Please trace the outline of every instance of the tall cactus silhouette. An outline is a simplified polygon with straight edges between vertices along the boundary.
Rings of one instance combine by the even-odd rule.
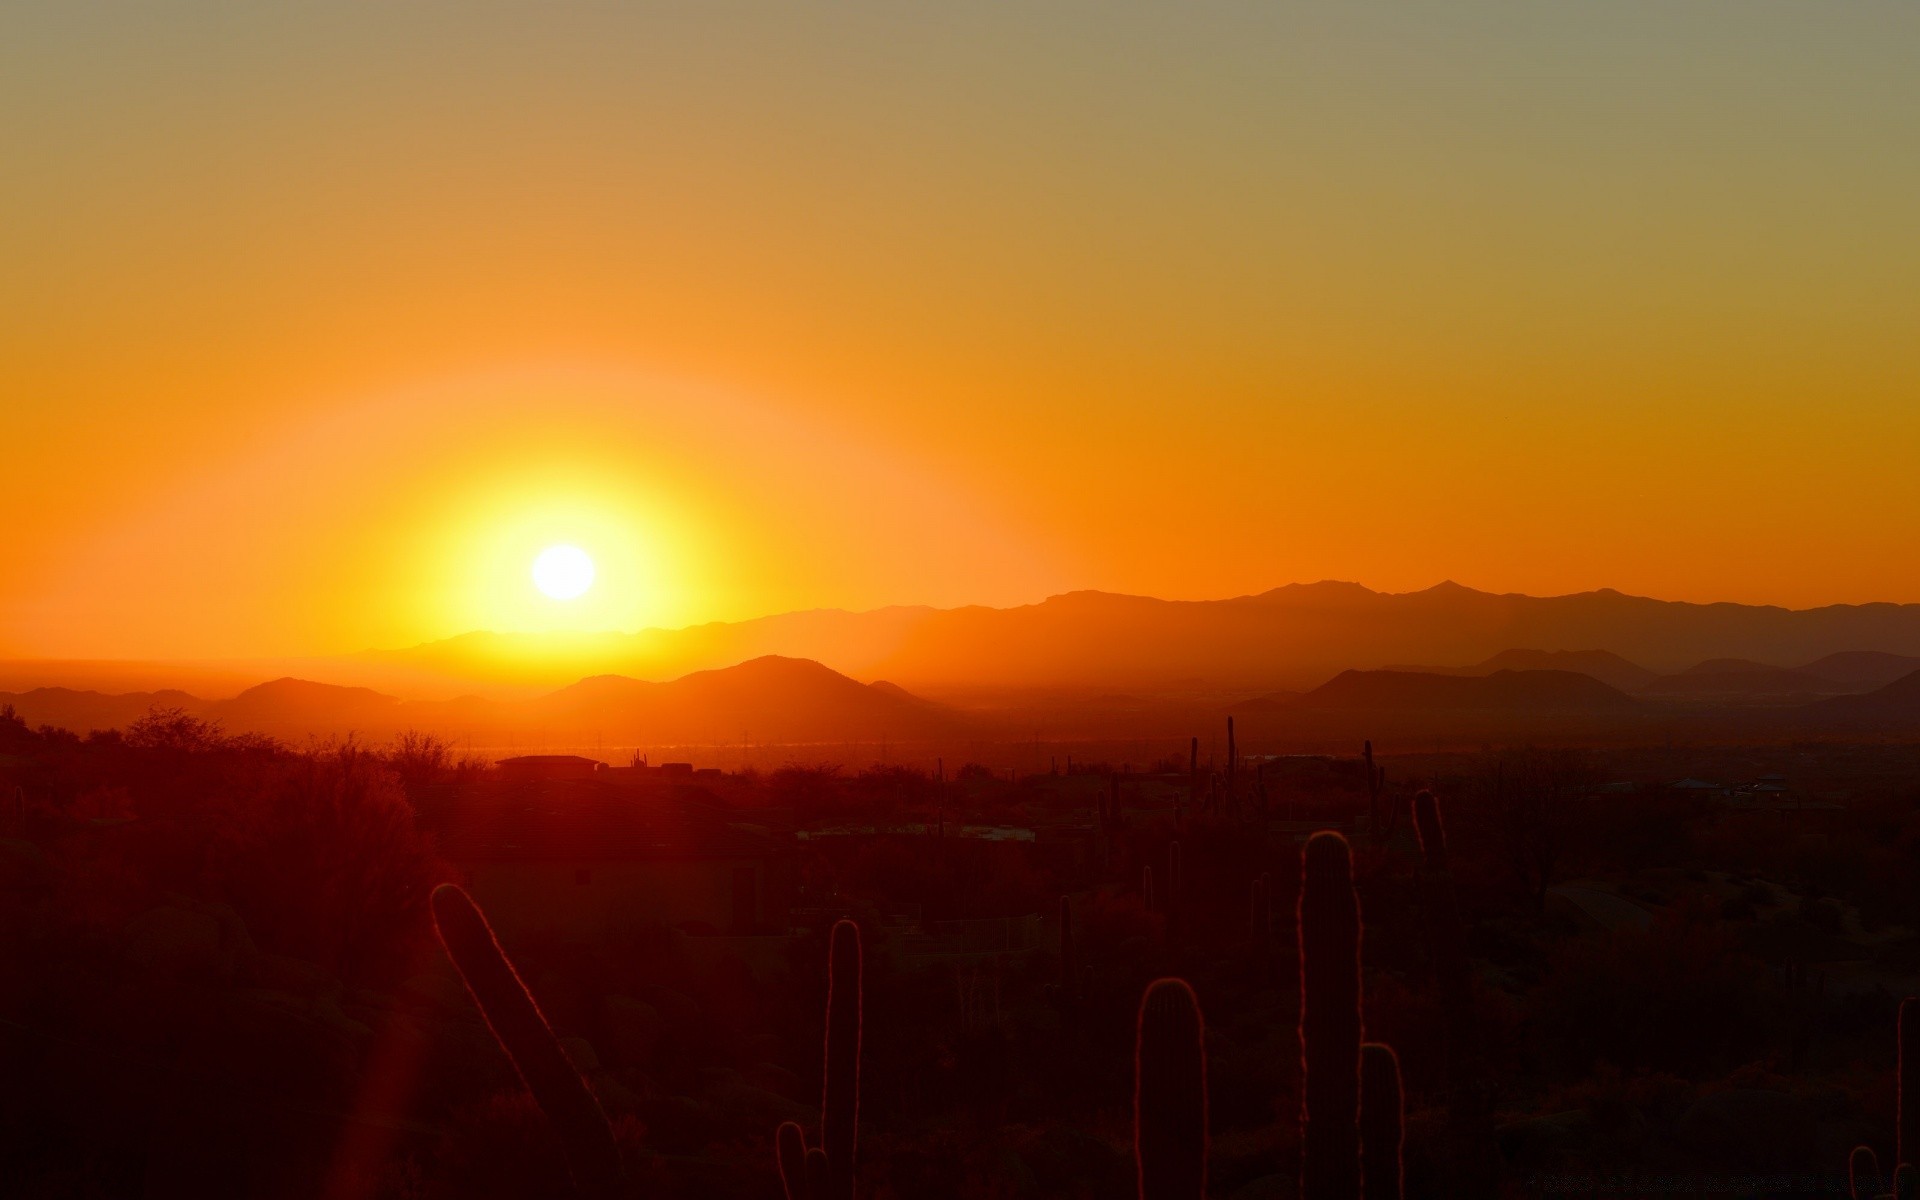
[[[438,936],[493,1033],[536,1102],[557,1131],[577,1193],[595,1200],[622,1195],[625,1189],[621,1159],[608,1121],[596,1097],[567,1055],[474,901],[459,887],[444,883],[431,894],[431,907]]]
[[[1358,1200],[1361,1194],[1359,1121],[1361,1040],[1360,915],[1353,879],[1351,849],[1346,839],[1334,831],[1314,833],[1304,848],[1298,911],[1301,1008],[1299,1027],[1303,1070],[1301,1195],[1312,1200]]]
[[[1892,1180],[1883,1180],[1874,1150],[1864,1145],[1854,1148],[1848,1165],[1852,1200],[1870,1200],[1886,1193],[1898,1200],[1913,1200],[1917,1187],[1915,1156],[1920,1155],[1920,997],[1909,996],[1902,999],[1897,1017],[1896,1116],[1895,1168]],[[1883,1182],[1891,1187],[1890,1193],[1881,1192]]]
[[[1481,1045],[1472,998],[1472,974],[1466,951],[1465,926],[1450,865],[1450,855],[1440,803],[1431,792],[1423,789],[1412,800],[1413,819],[1424,861],[1419,887],[1439,1004],[1440,1024],[1437,1052],[1437,1072],[1446,1082],[1448,1126],[1471,1177],[1462,1183],[1470,1191],[1490,1191],[1496,1187],[1498,1153],[1492,1106],[1493,1094],[1485,1065],[1474,1056],[1475,1048]]]
[[[1380,800],[1385,782],[1385,766],[1376,766],[1372,743],[1368,739],[1363,746],[1363,759],[1368,795],[1368,837],[1377,844],[1385,840],[1390,821],[1383,821]]]
[[[1414,821],[1426,869],[1431,872],[1441,872],[1449,869],[1447,846],[1437,801],[1431,792],[1423,789],[1414,796],[1413,807]]]
[[[1466,1073],[1455,1070],[1453,1060],[1471,1040],[1468,1026],[1471,1020],[1471,979],[1466,957],[1464,932],[1449,862],[1448,848],[1438,800],[1424,788],[1413,799],[1413,819],[1425,862],[1420,885],[1442,1014],[1443,1065],[1458,1087],[1466,1084]]]
[[[1377,790],[1374,783],[1376,778],[1372,744],[1369,739],[1364,741],[1362,757],[1366,785],[1369,796],[1369,833],[1373,833],[1377,825]]]
[[[1077,1008],[1089,992],[1087,978],[1078,961],[1073,929],[1073,915],[1070,899],[1062,895],[1059,906],[1058,981],[1048,989],[1055,1005],[1064,1011]]]
[[[1173,840],[1168,846],[1168,865],[1162,901],[1168,935],[1175,940],[1183,940],[1188,931],[1187,906],[1182,846],[1178,840]]]
[[[1208,1119],[1203,1017],[1195,994],[1183,979],[1165,978],[1156,981],[1143,992],[1136,1026],[1135,1151],[1139,1200],[1203,1200],[1206,1192]]]
[[[1065,992],[1073,987],[1077,977],[1072,923],[1073,919],[1071,903],[1067,897],[1062,896],[1059,905],[1059,984]]]
[[[1466,959],[1464,932],[1449,862],[1449,853],[1438,801],[1430,791],[1422,790],[1413,799],[1413,817],[1425,863],[1421,886],[1444,1016],[1450,1041],[1466,1039],[1465,1025],[1470,1015],[1470,975]]]
[[[1226,800],[1230,804],[1234,801],[1237,763],[1237,754],[1234,717],[1228,715],[1227,725]]]
[[[850,1200],[854,1194],[858,1121],[863,991],[863,951],[858,925],[842,918],[831,929],[820,1145],[808,1148],[799,1125],[787,1121],[776,1132],[776,1156],[787,1200]]]
[[[1403,1095],[1398,1057],[1390,1046],[1378,1043],[1366,1043],[1361,1046],[1360,1140],[1362,1184],[1366,1200],[1402,1200],[1404,1188],[1403,1157]]]
[[[831,930],[820,1146],[808,1148],[799,1125],[785,1122],[776,1133],[776,1150],[784,1187],[790,1200],[837,1200],[853,1196],[858,1114],[859,1061],[862,1030],[862,951],[858,926],[843,918]]]
[[[1897,1039],[1897,1058],[1896,1166],[1907,1164],[1920,1166],[1920,998],[1910,996],[1903,999],[1898,1010]]]

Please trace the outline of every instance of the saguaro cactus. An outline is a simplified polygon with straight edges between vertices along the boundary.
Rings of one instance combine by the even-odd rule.
[[[1783,980],[1788,1002],[1788,1071],[1796,1074],[1805,1068],[1812,1046],[1825,991],[1826,972],[1811,971],[1790,956],[1783,967]],[[1907,1153],[1913,1152],[1909,1143]]]
[[[1470,977],[1465,954],[1464,934],[1449,864],[1448,848],[1437,798],[1424,789],[1413,798],[1413,818],[1425,862],[1421,884],[1444,1021],[1447,1053],[1452,1054],[1467,1038],[1466,1026],[1470,1018]]]
[[[1431,792],[1424,789],[1415,795],[1413,803],[1414,821],[1426,869],[1431,872],[1446,871],[1449,866],[1446,840],[1436,799]]]
[[[1473,1189],[1491,1191],[1495,1186],[1493,1162],[1498,1157],[1485,1069],[1474,1057],[1476,1020],[1472,1000],[1472,975],[1467,956],[1465,927],[1451,870],[1449,848],[1439,802],[1431,792],[1423,789],[1413,797],[1412,814],[1424,861],[1419,884],[1440,1007],[1441,1025],[1438,1051],[1439,1072],[1447,1080],[1448,1114],[1453,1138],[1466,1151],[1466,1159],[1482,1172]]]
[[[1377,843],[1385,840],[1387,825],[1382,819],[1380,800],[1385,781],[1385,766],[1376,766],[1371,741],[1366,740],[1363,747],[1363,757],[1368,795],[1368,836]]]
[[[1069,898],[1062,895],[1059,906],[1059,932],[1057,1002],[1064,1008],[1074,1006],[1082,997],[1083,978],[1077,960],[1073,929],[1073,914]]]
[[[1237,754],[1234,717],[1227,716],[1227,743],[1226,790],[1228,803],[1232,803],[1235,794],[1234,789],[1236,778]]]
[[[1876,1154],[1869,1146],[1859,1145],[1851,1152],[1848,1165],[1848,1183],[1851,1200],[1893,1200],[1897,1197],[1912,1197],[1913,1169],[1909,1166],[1897,1168],[1894,1177],[1889,1180],[1882,1176]]]
[[[1207,1094],[1203,1018],[1196,996],[1184,979],[1163,978],[1150,985],[1141,997],[1136,1033],[1135,1150],[1139,1200],[1201,1200],[1205,1197],[1208,1141]]]
[[[593,1199],[622,1195],[624,1174],[617,1146],[603,1109],[564,1049],[498,942],[480,909],[462,889],[445,883],[432,892],[431,906],[438,935],[490,1028],[538,1105],[557,1130],[577,1192]]]
[[[808,1149],[800,1126],[788,1121],[776,1131],[776,1155],[787,1200],[849,1200],[854,1195],[862,1029],[863,961],[859,928],[853,921],[842,919],[832,928],[830,948],[820,1145]]]
[[[1063,988],[1069,987],[1074,979],[1075,970],[1071,904],[1068,897],[1062,896],[1059,905],[1059,964],[1059,982]]]
[[[1850,1155],[1848,1167],[1849,1193],[1852,1200],[1914,1200],[1920,1193],[1920,1174],[1912,1164],[1900,1163],[1890,1179],[1881,1175],[1877,1156],[1869,1146],[1856,1146]]]
[[[1339,833],[1324,831],[1313,835],[1305,845],[1298,910],[1301,1005],[1299,1028],[1303,1070],[1301,1195],[1316,1200],[1357,1200],[1361,1194],[1359,1125],[1361,1016],[1360,953],[1361,926],[1349,844]]]
[[[1403,1200],[1403,1098],[1398,1058],[1391,1047],[1376,1042],[1361,1045],[1360,1147],[1363,1191],[1367,1200]]]
[[[1897,1059],[1896,1165],[1920,1165],[1920,998],[1910,996],[1903,999],[1898,1010],[1897,1041]]]

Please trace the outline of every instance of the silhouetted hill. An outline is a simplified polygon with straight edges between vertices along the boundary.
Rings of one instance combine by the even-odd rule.
[[[1798,668],[1806,673],[1863,691],[1880,688],[1920,669],[1920,657],[1872,651],[1846,651],[1829,655]]]
[[[1503,670],[1526,671],[1556,670],[1577,672],[1596,679],[1624,692],[1634,692],[1659,677],[1657,673],[1610,652],[1602,650],[1574,650],[1546,651],[1534,649],[1509,649],[1501,652],[1481,662],[1463,667],[1392,666],[1384,669],[1432,674],[1485,676]]]
[[[955,724],[954,715],[889,684],[884,688],[868,686],[808,660],[766,656],[725,669],[697,672],[668,683],[652,683],[612,675],[588,679],[523,706],[528,715],[543,725],[607,731],[611,736],[670,742],[746,740],[780,742],[873,740],[921,735]]]
[[[1477,665],[1474,674],[1491,674],[1498,671],[1569,671],[1589,676],[1623,692],[1635,691],[1658,677],[1657,673],[1606,650],[1567,650],[1561,651],[1507,650]]]
[[[1587,675],[1568,671],[1499,671],[1483,676],[1444,675],[1412,672],[1349,670],[1297,699],[1279,702],[1301,709],[1328,711],[1400,712],[1417,711],[1531,714],[1614,714],[1634,712],[1640,707],[1631,697]]]
[[[231,699],[207,704],[205,712],[231,732],[252,731],[287,736],[319,732],[377,731],[392,728],[401,718],[402,703],[397,698],[362,687],[346,687],[292,678],[283,678],[249,688]]]
[[[157,708],[176,708],[198,715],[204,712],[207,703],[183,691],[171,689],[113,694],[59,687],[41,687],[18,693],[0,692],[0,706],[11,706],[29,726],[49,725],[82,733],[95,729],[123,728]]]
[[[886,680],[876,680],[866,686],[877,693],[888,696],[917,705],[927,705],[931,702],[914,695],[903,688]]]
[[[1806,670],[1794,670],[1742,659],[1716,659],[1700,663],[1681,672],[1654,680],[1642,689],[1644,695],[1729,703],[1799,700],[1857,690]]]
[[[1920,669],[1890,683],[1869,693],[1831,697],[1808,705],[1808,712],[1817,718],[1920,721]]]
[[[684,743],[860,741],[918,737],[965,727],[956,713],[890,684],[868,686],[811,661],[766,656],[749,662],[659,683],[611,675],[592,677],[531,701],[494,701],[471,696],[444,702],[405,702],[373,690],[284,678],[250,688],[230,699],[208,702],[182,692],[109,694],[52,689],[0,696],[0,704],[11,703],[30,724],[52,724],[76,730],[124,727],[156,707],[177,707],[218,722],[228,733],[257,732],[296,741],[307,736],[388,736],[408,728],[467,738],[597,737],[616,742]]]
[[[1405,594],[1378,593],[1352,583],[1322,582],[1215,601],[1171,601],[1082,590],[1016,608],[888,608],[871,612],[811,611],[745,621],[565,641],[549,655],[531,635],[476,635],[359,660],[360,668],[438,672],[468,680],[525,682],[542,673],[553,682],[607,672],[658,679],[771,654],[811,659],[850,675],[890,678],[923,695],[970,687],[1159,690],[1209,687],[1267,691],[1306,687],[1346,669],[1372,669],[1395,663],[1483,663],[1519,645],[1546,655],[1603,648],[1611,655],[1669,675],[1708,658],[1740,658],[1771,662],[1806,662],[1847,650],[1920,656],[1920,605],[1873,604],[1797,610],[1766,606],[1666,602],[1605,590],[1554,597],[1491,594],[1449,583]],[[1557,668],[1550,658],[1499,665]]]

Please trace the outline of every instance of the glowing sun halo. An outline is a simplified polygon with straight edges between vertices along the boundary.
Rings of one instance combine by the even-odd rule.
[[[534,583],[541,592],[554,599],[569,600],[578,597],[590,588],[595,578],[595,566],[590,556],[577,546],[562,544],[547,547],[534,559],[531,571]]]

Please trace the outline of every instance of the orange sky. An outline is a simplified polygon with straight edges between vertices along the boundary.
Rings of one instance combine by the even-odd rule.
[[[181,657],[330,652],[415,642],[473,628],[639,628],[810,607],[1022,602],[1078,586],[1202,598],[1333,576],[1400,591],[1441,580],[1540,593],[1608,586],[1671,598],[1782,602],[1920,600],[1920,224],[1920,8],[1908,3],[1535,6],[1467,0],[1455,5],[1282,4],[969,6],[531,5],[14,6],[0,21],[0,453],[11,517],[0,575],[0,655]],[[586,545],[603,571],[589,596],[565,605],[532,592],[525,566],[548,541]]]

